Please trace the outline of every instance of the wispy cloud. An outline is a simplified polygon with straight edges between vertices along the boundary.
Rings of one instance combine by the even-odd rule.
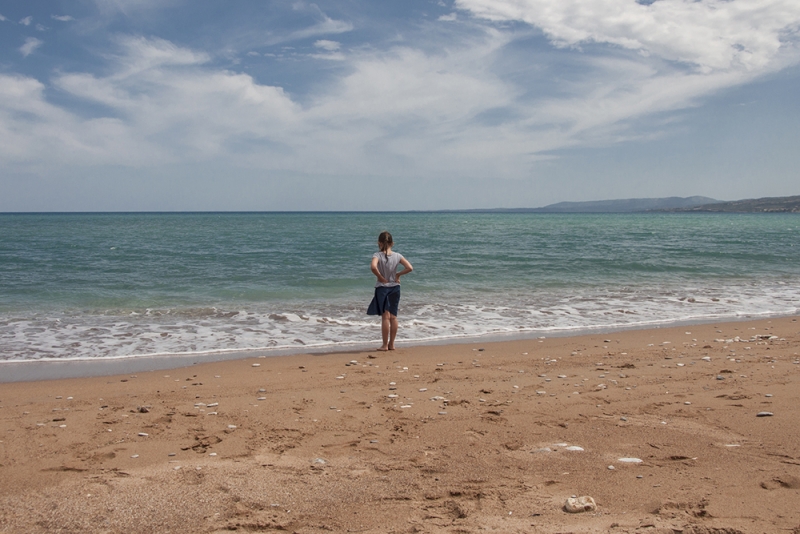
[[[324,50],[331,51],[336,51],[340,49],[341,45],[339,42],[328,40],[319,40],[314,43],[314,47],[320,48]]]
[[[340,52],[325,52],[327,53],[309,54],[308,58],[309,57],[315,59],[331,61],[344,61],[348,58],[346,55]]]
[[[6,17],[1,14],[0,15],[0,21],[4,21],[2,22],[9,20]]]
[[[57,88],[107,110],[106,118],[82,118],[48,103],[40,83],[28,78],[16,79],[15,86],[38,87],[38,91],[19,91],[15,99],[0,98],[0,108],[11,106],[42,110],[34,125],[18,117],[12,128],[30,132],[29,140],[37,138],[45,128],[58,133],[32,143],[4,157],[39,165],[42,147],[49,144],[48,155],[55,160],[113,163],[142,166],[174,161],[237,157],[237,163],[267,169],[292,169],[299,172],[387,172],[381,154],[393,160],[452,163],[453,154],[462,157],[476,151],[462,145],[482,142],[492,134],[465,128],[472,116],[491,106],[511,105],[509,88],[495,77],[469,71],[475,61],[484,62],[496,45],[459,51],[457,55],[430,56],[406,47],[380,54],[359,56],[351,65],[353,71],[325,92],[315,95],[302,107],[279,87],[258,84],[249,76],[216,69],[207,65],[208,56],[162,40],[129,37],[119,40],[119,53],[110,57],[110,71],[102,77],[84,73],[64,74],[53,80]],[[438,154],[443,138],[450,148]]]
[[[346,56],[338,50],[342,47],[339,42],[328,40],[319,40],[314,43],[315,47],[324,51],[323,53],[318,53],[310,54],[310,58],[332,61],[345,61]]]
[[[19,49],[23,57],[27,57],[43,44],[43,41],[32,37],[28,37],[23,45]]]
[[[186,48],[181,48],[166,40],[155,38],[151,39],[135,36],[123,36],[116,39],[122,53],[116,57],[117,63],[117,71],[114,76],[118,78],[129,78],[135,75],[163,67],[175,67],[199,65],[210,61],[210,56],[202,52],[196,52]]]
[[[775,72],[800,61],[800,4],[778,0],[662,0],[646,3],[629,0],[601,0],[591,3],[574,0],[456,0],[455,7],[511,36],[519,30],[506,29],[507,22],[522,22],[542,30],[554,46],[572,51],[571,58],[581,64],[580,73],[563,80],[560,94],[538,100],[528,123],[559,125],[557,131],[564,136],[565,145],[630,139],[636,133],[623,130],[633,121],[657,113],[679,110],[698,105],[701,100],[723,89],[747,83],[767,73]],[[644,137],[652,135],[651,131],[638,134]]]
[[[66,22],[75,20],[72,16],[66,15],[51,15],[51,18],[59,21]]]
[[[292,129],[298,107],[280,88],[258,85],[249,76],[206,68],[207,56],[160,40],[128,37],[119,41],[121,55],[115,56],[111,73],[102,77],[79,73],[65,74],[54,80],[57,87],[73,96],[106,108],[110,113],[106,119],[82,119],[77,116],[59,117],[52,124],[53,129],[70,131],[75,145],[83,148],[69,153],[71,161],[81,160],[90,165],[113,163],[138,166],[148,166],[181,161],[188,156],[196,160],[206,160],[224,155],[238,140],[258,140],[262,143],[280,143]],[[44,108],[40,92],[33,97]],[[63,146],[55,153],[64,154]]]
[[[137,13],[164,9],[175,5],[181,2],[181,0],[94,0],[99,11],[106,14],[121,13],[126,16],[131,16]]]
[[[290,41],[310,38],[319,36],[340,34],[352,31],[354,26],[351,23],[333,19],[325,15],[323,20],[309,27],[294,31],[284,38],[283,41]]]
[[[480,18],[492,21],[521,21],[539,28],[558,46],[576,46],[582,43],[598,43],[611,44],[657,56],[666,60],[686,63],[702,72],[725,70],[757,70],[769,68],[782,53],[789,53],[787,41],[797,40],[800,23],[800,3],[780,0],[661,0],[649,3],[640,3],[634,0],[600,0],[589,3],[579,0],[456,0],[455,6]]]
[[[31,16],[27,16],[19,21],[19,23],[23,25],[28,26],[32,23],[33,17]]]
[[[760,12],[750,0],[710,1],[659,0],[649,5],[620,0],[599,0],[606,11],[575,0],[457,0],[459,25],[430,20],[428,26],[449,34],[437,42],[440,33],[428,32],[430,43],[404,39],[380,46],[343,46],[330,36],[353,29],[352,24],[314,13],[318,22],[282,36],[279,42],[316,36],[311,57],[342,62],[323,83],[300,95],[284,90],[279,83],[220,68],[209,52],[178,45],[171,40],[131,35],[118,37],[102,68],[58,74],[51,87],[83,101],[92,112],[85,116],[48,100],[44,84],[29,77],[4,75],[0,88],[0,160],[26,166],[49,164],[116,165],[145,168],[161,165],[213,162],[263,171],[370,176],[497,176],[524,179],[539,161],[552,158],[555,150],[657,136],[661,123],[640,129],[641,118],[691,107],[721,89],[742,84],[797,61],[797,30],[800,13],[791,4],[763,0]],[[520,46],[520,36],[529,37],[518,22],[540,29],[552,44],[545,49]],[[308,44],[297,45],[296,58],[308,58]],[[548,57],[558,54],[558,66],[548,65]],[[27,44],[29,55],[42,42]]]

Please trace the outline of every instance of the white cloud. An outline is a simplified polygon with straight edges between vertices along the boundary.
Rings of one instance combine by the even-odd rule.
[[[2,22],[9,20],[6,17],[1,14],[0,15],[0,21],[4,21]]]
[[[19,23],[23,25],[28,26],[30,25],[33,19],[33,17],[31,16],[27,16],[19,21]]]
[[[576,46],[582,43],[606,43],[654,55],[666,60],[688,63],[702,72],[725,70],[767,70],[784,51],[796,56],[797,52],[786,50],[787,40],[797,40],[800,23],[800,3],[793,0],[659,0],[647,5],[631,0],[598,0],[591,2],[580,0],[456,0],[456,7],[469,12],[477,17],[493,21],[521,21],[539,28],[558,46]]]
[[[309,27],[290,33],[286,40],[293,40],[309,38],[319,36],[345,33],[353,30],[353,25],[350,23],[333,19],[327,16],[323,15],[323,20]]]
[[[29,77],[0,75],[0,159],[7,165],[11,163],[23,163],[28,167],[52,170],[54,166],[74,164],[84,165],[93,159],[99,164],[111,161],[118,164],[125,162],[125,155],[137,142],[136,138],[130,136],[120,121],[109,118],[81,120],[69,112],[47,102],[44,93],[44,84]]]
[[[306,12],[313,16],[318,22],[312,26],[295,31],[283,38],[279,42],[327,35],[340,34],[352,31],[353,25],[348,22],[333,19],[323,12],[317,4],[298,0],[292,3],[293,10],[297,11]]]
[[[59,21],[66,22],[75,20],[72,16],[66,15],[51,15],[51,18]]]
[[[336,51],[340,49],[340,43],[335,41],[329,40],[319,40],[314,43],[315,47],[323,49],[329,51]]]
[[[481,20],[471,23],[470,33],[426,53],[410,44],[385,50],[359,46],[342,55],[338,41],[318,39],[315,58],[348,62],[309,95],[295,96],[276,86],[264,85],[249,76],[216,68],[207,53],[178,46],[167,40],[137,36],[119,37],[102,75],[79,72],[58,75],[46,93],[43,84],[26,76],[0,78],[0,160],[22,167],[122,165],[137,168],[209,164],[250,169],[267,174],[289,172],[309,175],[469,177],[484,176],[527,178],[535,162],[553,157],[550,151],[654,135],[653,128],[638,133],[630,125],[649,114],[685,109],[718,90],[748,81],[766,70],[779,68],[782,51],[770,57],[766,67],[745,66],[741,61],[711,68],[711,60],[689,62],[694,68],[676,62],[676,53],[657,52],[655,45],[622,47],[608,38],[612,51],[572,52],[559,59],[558,81],[549,80],[550,71],[531,52],[510,46],[521,32]],[[86,102],[93,111],[89,118],[50,103],[46,95],[55,88]],[[532,90],[525,84],[551,82],[557,89],[546,94]],[[573,46],[598,39],[561,40],[560,45]],[[459,0],[461,9],[470,1],[478,14],[478,0]],[[540,70],[526,78],[522,75],[530,65]],[[648,58],[623,48],[649,52]]]
[[[598,70],[591,76],[595,83],[579,86],[575,96],[562,96],[541,100],[536,117],[536,124],[558,124],[569,139],[568,145],[602,143],[606,144],[631,138],[632,134],[625,126],[630,122],[655,113],[673,111],[697,105],[700,99],[722,89],[749,81],[753,77],[737,72],[720,72],[709,74],[685,72],[679,70],[661,73],[646,65],[627,60],[602,60],[594,62],[593,68]]]
[[[638,137],[647,138],[657,135],[657,123],[652,123],[648,132],[631,130],[632,123],[656,113],[676,111],[699,105],[702,100],[723,89],[747,83],[762,75],[777,71],[800,61],[800,3],[787,0],[658,0],[647,5],[631,0],[599,0],[592,2],[577,0],[456,0],[455,7],[472,14],[477,22],[484,21],[510,36],[520,32],[518,28],[506,29],[505,22],[523,22],[540,29],[555,46],[572,50],[572,54],[559,56],[575,62],[569,75],[560,74],[559,88],[553,96],[520,106],[528,112],[520,114],[520,127],[526,125],[533,131],[545,129],[553,132],[561,145],[606,144]]]
[[[43,44],[43,41],[32,37],[28,37],[23,45],[19,49],[23,56],[23,57],[27,57]]]
[[[126,36],[116,39],[123,52],[122,56],[117,56],[119,72],[115,76],[122,78],[130,77],[138,73],[162,67],[174,67],[198,65],[206,63],[211,60],[208,54],[195,52],[185,48],[180,48],[167,40],[155,38],[151,39],[134,36]]]
[[[469,129],[469,121],[488,106],[512,105],[512,90],[488,71],[474,68],[501,45],[499,41],[439,56],[430,56],[406,47],[357,57],[351,66],[352,72],[301,106],[279,87],[257,84],[251,77],[209,67],[207,56],[162,40],[128,37],[119,40],[119,54],[109,57],[112,68],[103,77],[80,72],[60,75],[53,82],[57,88],[98,107],[103,119],[86,119],[48,103],[41,83],[29,78],[17,78],[15,85],[37,88],[18,91],[17,99],[0,104],[5,134],[0,135],[0,148],[9,137],[15,141],[0,149],[0,159],[12,160],[21,165],[61,164],[154,166],[174,162],[222,160],[255,168],[314,173],[345,172],[391,174],[400,170],[386,165],[384,158],[422,169],[427,164],[444,169],[458,157],[461,171],[480,154],[503,146],[503,139],[486,129]],[[41,110],[33,124],[16,111],[25,106]],[[10,132],[28,132],[22,137]]]
[[[120,13],[126,16],[132,16],[137,13],[155,10],[159,10],[175,6],[181,2],[181,0],[95,0],[96,6],[101,13],[109,14]]]
[[[451,13],[446,15],[442,15],[437,19],[440,21],[450,22],[458,20],[457,19],[457,14],[455,13]]]
[[[346,55],[340,52],[335,52],[331,53],[309,54],[309,58],[332,61],[343,61],[347,59]]]
[[[136,140],[119,151],[119,157],[125,164],[145,166],[188,158],[203,160],[224,155],[231,144],[244,140],[279,144],[292,123],[296,106],[280,88],[255,84],[250,76],[205,68],[206,56],[173,45],[165,41],[140,38],[126,38],[120,42],[124,54],[116,59],[116,68],[104,78],[78,73],[62,75],[55,80],[56,86],[74,96],[109,109],[115,121],[114,126],[119,127],[118,138]],[[100,161],[113,161],[116,156],[109,151]],[[93,153],[87,155],[87,162],[92,162]],[[81,131],[77,131],[78,138],[84,137]]]

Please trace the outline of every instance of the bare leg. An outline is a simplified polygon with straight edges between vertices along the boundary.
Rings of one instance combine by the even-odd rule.
[[[396,337],[398,329],[398,323],[396,315],[389,314],[390,316],[390,334],[388,346],[388,350],[395,350],[394,344]]]
[[[391,317],[393,317],[390,312],[386,311],[382,314],[381,328],[382,338],[382,346],[378,350],[382,351],[386,351],[390,349],[389,340],[390,333],[391,327]],[[395,330],[396,333],[396,327]]]

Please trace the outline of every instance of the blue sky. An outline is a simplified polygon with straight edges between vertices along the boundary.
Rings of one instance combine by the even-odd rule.
[[[337,0],[316,2],[167,0],[0,1],[0,211],[233,210],[386,210],[540,206],[554,202],[619,198],[703,195],[727,199],[800,194],[800,2],[794,0],[408,0],[400,2]]]

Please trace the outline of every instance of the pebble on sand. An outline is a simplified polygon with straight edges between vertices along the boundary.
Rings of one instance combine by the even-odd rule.
[[[565,511],[571,513],[575,513],[595,511],[597,508],[595,501],[591,496],[582,496],[580,497],[571,497],[566,500],[564,507]]]
[[[622,463],[626,463],[637,464],[644,462],[641,459],[632,457],[625,457],[623,458],[619,458],[618,461]]]
[[[773,416],[773,412],[763,411],[757,414],[757,417],[769,417]]]

